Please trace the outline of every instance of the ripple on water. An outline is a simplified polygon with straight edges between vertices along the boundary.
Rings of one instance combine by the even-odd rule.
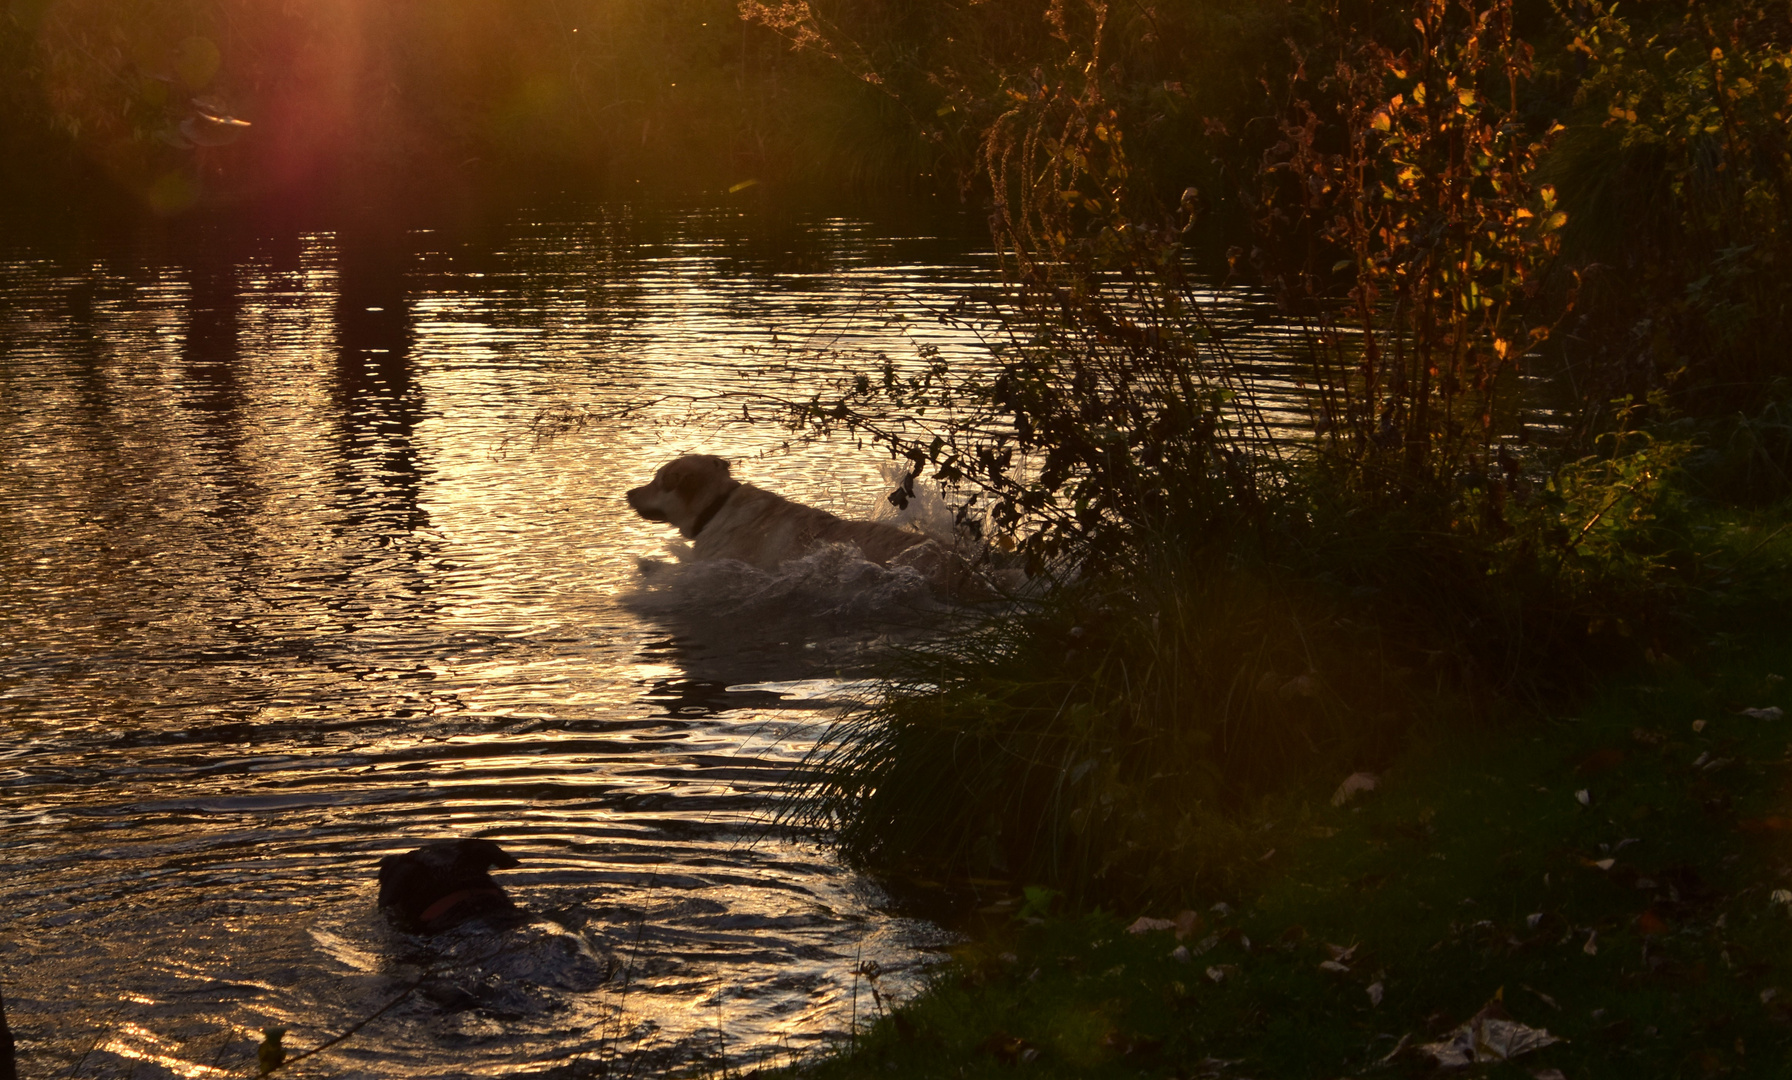
[[[387,1010],[306,1068],[319,1077],[496,1076],[636,1052],[663,1061],[800,1049],[849,1021],[859,960],[912,976],[942,935],[888,911],[883,896],[809,839],[765,835],[767,792],[811,744],[880,642],[915,633],[933,617],[917,581],[829,552],[782,576],[665,562],[643,577],[638,559],[662,551],[668,531],[631,515],[619,496],[676,453],[699,449],[733,456],[741,475],[803,500],[860,517],[883,495],[875,458],[845,444],[785,447],[782,430],[694,412],[692,396],[729,394],[728,418],[883,352],[901,361],[924,346],[969,363],[981,354],[970,335],[919,317],[988,277],[966,245],[943,239],[878,240],[858,221],[822,220],[795,237],[829,272],[784,274],[776,245],[756,251],[749,223],[703,213],[654,217],[598,208],[587,218],[514,224],[495,240],[392,228],[376,258],[329,232],[271,237],[221,228],[161,249],[0,249],[0,853],[8,872],[0,941],[7,1004],[32,1076],[242,1076],[263,1027],[282,1026],[300,1050]],[[377,860],[429,838],[476,835],[497,839],[523,863],[499,876],[527,914],[512,928],[471,924],[427,940],[393,931],[374,911]],[[547,407],[616,417],[542,440],[531,423]]]

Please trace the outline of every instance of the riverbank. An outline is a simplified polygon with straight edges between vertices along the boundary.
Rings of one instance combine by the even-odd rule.
[[[1345,1073],[1422,1074],[1434,1069],[1434,1047],[1475,1016],[1499,1016],[1556,1040],[1486,1074],[1537,1077],[1782,1075],[1792,1057],[1792,885],[1785,795],[1792,768],[1786,672],[1792,637],[1773,615],[1771,576],[1749,582],[1750,595],[1709,591],[1698,642],[1679,658],[1661,654],[1572,707],[1424,732],[1368,785],[1338,776],[1262,806],[1249,821],[1262,834],[1255,887],[1172,910],[1054,914],[1038,889],[985,912],[990,921],[921,994],[870,1024],[836,1057],[805,1065],[803,1076],[1122,1075],[1323,1077]],[[1765,518],[1740,527],[1758,554],[1780,541]]]

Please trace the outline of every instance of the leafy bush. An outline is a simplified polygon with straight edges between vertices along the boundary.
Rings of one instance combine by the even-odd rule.
[[[1520,114],[1519,87],[1531,72],[1531,48],[1512,34],[1512,4],[1430,0],[1414,6],[1411,42],[1396,46],[1341,26],[1338,40],[1320,55],[1298,55],[1280,138],[1266,153],[1258,221],[1264,237],[1258,260],[1294,315],[1309,322],[1313,408],[1320,447],[1344,466],[1340,481],[1403,495],[1468,472],[1500,485],[1495,459],[1499,436],[1523,433],[1514,417],[1524,359],[1549,335],[1552,318],[1532,302],[1567,216],[1535,171],[1547,144],[1529,132]]]
[[[1615,344],[1591,351],[1589,404],[1626,396],[1639,400],[1652,388],[1671,388],[1682,411],[1707,415],[1751,409],[1762,387],[1785,373],[1781,342],[1792,327],[1792,149],[1787,124],[1792,115],[1792,28],[1780,6],[1753,0],[1708,4],[1631,7],[1594,0],[1560,8],[1582,74],[1574,96],[1578,114],[1550,167],[1577,213],[1569,244],[1580,258],[1601,263],[1597,311],[1579,336]]]

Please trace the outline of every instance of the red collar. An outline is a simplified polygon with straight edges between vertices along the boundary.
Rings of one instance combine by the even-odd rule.
[[[475,898],[486,897],[504,898],[506,894],[494,887],[485,887],[481,886],[463,889],[447,895],[436,901],[423,910],[418,917],[419,922],[426,925],[443,917],[461,903]]]

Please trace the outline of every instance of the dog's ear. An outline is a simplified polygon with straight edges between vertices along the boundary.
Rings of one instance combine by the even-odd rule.
[[[670,479],[668,486],[673,492],[688,497],[696,496],[701,489],[704,479],[699,468],[695,467],[696,462],[680,462]]]

